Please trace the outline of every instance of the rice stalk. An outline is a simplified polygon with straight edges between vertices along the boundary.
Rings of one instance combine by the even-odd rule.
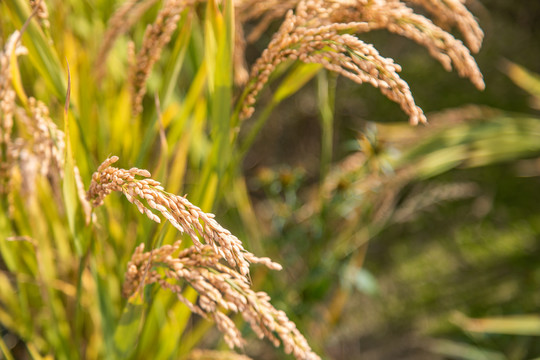
[[[157,0],[127,0],[118,8],[109,20],[107,25],[107,29],[104,35],[104,39],[101,45],[96,58],[95,70],[98,81],[102,79],[105,73],[105,66],[107,57],[116,39],[130,29],[150,7],[154,5]]]
[[[329,70],[347,77],[360,84],[367,83],[379,88],[382,93],[390,99],[400,104],[401,108],[409,115],[411,123],[415,124],[426,121],[421,109],[415,104],[408,85],[397,75],[402,68],[391,59],[382,57],[374,47],[349,34],[342,34],[338,31],[348,28],[339,24],[325,25],[312,28],[305,26],[309,18],[296,15],[290,10],[281,28],[252,68],[240,116],[245,119],[250,117],[253,113],[257,95],[268,81],[270,76],[278,65],[288,60],[299,60],[303,62],[320,64]],[[365,24],[367,31],[369,25]]]
[[[16,107],[16,93],[12,85],[12,67],[11,69],[12,60],[21,55],[27,54],[27,49],[20,44],[20,32],[16,31],[9,36],[3,48],[0,52],[0,157],[1,161],[0,168],[0,196],[7,194],[10,188],[11,173],[14,161],[12,132],[14,123],[14,115]]]
[[[0,170],[0,195],[8,195],[9,213],[11,213],[12,197],[16,189],[20,188],[27,202],[36,197],[35,183],[38,175],[45,177],[51,182],[51,188],[58,200],[61,196],[59,192],[60,184],[64,174],[65,152],[65,133],[59,129],[49,115],[49,110],[45,103],[32,97],[26,97],[23,89],[18,90],[24,106],[16,105],[16,93],[12,83],[12,66],[16,65],[17,57],[29,53],[20,43],[21,32],[15,31],[6,42],[4,50],[0,54],[0,155],[1,159]],[[79,198],[88,223],[90,212],[90,208],[81,191],[79,191]],[[79,189],[84,188],[78,168],[76,168],[77,177],[76,182]],[[39,14],[42,2],[36,3],[35,13]],[[14,119],[18,122],[17,132],[13,134]]]
[[[153,25],[148,25],[144,35],[142,45],[136,56],[134,65],[129,68],[129,80],[132,98],[132,111],[134,117],[142,112],[142,101],[146,91],[146,82],[154,65],[159,59],[163,49],[170,40],[173,33],[176,29],[181,13],[191,2],[187,0],[167,0],[158,14],[156,20]]]
[[[192,312],[215,322],[218,328],[224,335],[225,341],[230,348],[236,347],[243,348],[245,341],[233,321],[226,315],[228,311],[241,314],[244,320],[248,322],[259,338],[267,338],[277,347],[282,344],[286,353],[294,355],[296,359],[321,359],[311,349],[303,335],[299,332],[294,323],[290,321],[284,312],[276,309],[270,303],[270,297],[264,292],[255,292],[244,275],[229,266],[220,263],[222,256],[215,252],[211,246],[205,245],[200,248],[194,246],[180,251],[181,242],[177,241],[172,245],[166,245],[148,252],[144,252],[144,243],[137,247],[129,263],[123,290],[124,296],[130,297],[138,294],[142,286],[157,283],[162,289],[167,289],[176,294],[178,300],[186,304]],[[184,281],[199,293],[198,302],[191,302],[182,295]]]
[[[485,85],[477,65],[466,46],[447,32],[434,24],[428,18],[414,13],[412,9],[397,0],[324,1],[320,0],[299,1],[295,11],[289,10],[282,25],[268,46],[251,69],[250,78],[243,95],[240,99],[240,118],[247,119],[253,114],[256,98],[278,65],[289,60],[297,60],[308,63],[317,63],[334,72],[347,77],[360,84],[367,82],[380,89],[381,93],[393,101],[398,103],[414,125],[427,120],[422,111],[415,103],[408,85],[398,74],[402,69],[391,60],[380,56],[374,47],[361,41],[350,33],[363,33],[378,29],[384,29],[402,36],[409,38],[427,48],[431,56],[438,60],[448,72],[454,66],[460,76],[469,78],[478,89],[483,89]],[[468,37],[472,50],[477,50],[482,35],[475,33]],[[454,21],[466,22],[455,17]],[[436,13],[443,16],[442,10]]]
[[[139,211],[155,222],[160,223],[160,219],[151,209],[158,211],[178,230],[189,235],[193,242],[196,249],[203,250],[204,246],[201,239],[230,264],[239,268],[240,273],[244,276],[249,275],[249,263],[261,263],[272,269],[281,269],[280,265],[267,258],[259,258],[245,249],[241,241],[218,223],[214,218],[214,214],[206,213],[183,197],[166,192],[159,182],[149,178],[151,174],[146,170],[135,168],[127,170],[117,168],[110,166],[117,161],[119,157],[113,156],[103,162],[92,176],[92,181],[86,197],[94,207],[101,205],[105,197],[113,191],[120,192],[132,203],[136,205]],[[141,202],[144,198],[148,207]],[[136,179],[137,175],[146,179]]]
[[[49,15],[48,8],[46,4],[45,0],[30,0],[30,5],[33,12],[35,11],[36,12],[36,16],[41,25],[45,28],[48,29],[50,28]]]

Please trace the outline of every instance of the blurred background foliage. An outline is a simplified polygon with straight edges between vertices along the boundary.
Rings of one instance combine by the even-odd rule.
[[[498,0],[468,1],[469,9],[478,16],[486,36],[477,60],[484,75],[487,89],[480,93],[469,83],[447,73],[414,43],[383,33],[370,33],[364,38],[404,67],[402,77],[408,81],[418,104],[427,112],[430,125],[425,129],[407,128],[408,124],[393,124],[407,119],[398,107],[367,86],[360,87],[342,78],[335,80],[335,111],[333,161],[342,159],[358,148],[366,153],[365,169],[340,180],[336,190],[316,212],[307,207],[308,199],[321,196],[315,185],[320,179],[321,130],[316,81],[285,101],[276,111],[244,162],[256,203],[284,265],[285,273],[271,274],[284,307],[310,321],[310,335],[325,345],[333,359],[531,359],[540,357],[539,281],[540,185],[538,80],[540,48],[540,2],[529,1],[516,4]],[[388,182],[366,197],[365,180],[376,171],[389,176]],[[329,250],[348,235],[355,244],[337,256]],[[411,174],[404,175],[399,170],[423,161]],[[324,330],[319,327],[322,320],[330,326]],[[309,244],[299,244],[301,238]]]
[[[540,80],[540,1],[510,2],[502,0],[467,1],[487,35],[477,60],[485,78],[486,90],[480,93],[466,81],[444,71],[424,50],[405,39],[377,32],[362,37],[404,67],[402,76],[409,83],[418,105],[427,113],[430,126],[411,128],[397,105],[380,95],[377,90],[322,72],[273,111],[244,158],[241,172],[230,171],[225,182],[215,179],[234,165],[233,155],[213,146],[220,115],[212,112],[215,93],[201,85],[224,67],[205,74],[203,27],[218,26],[205,21],[203,5],[194,17],[181,19],[191,31],[187,35],[178,30],[149,81],[149,94],[158,93],[163,103],[162,124],[167,130],[167,144],[158,141],[160,130],[152,97],[147,96],[140,123],[130,120],[129,94],[126,82],[127,39],[120,36],[108,61],[108,74],[99,88],[91,72],[105,27],[117,3],[106,1],[50,0],[50,28],[43,38],[52,39],[58,56],[51,66],[59,67],[48,82],[29,57],[20,57],[19,64],[24,90],[48,104],[54,119],[61,126],[65,73],[61,59],[68,58],[72,74],[72,117],[78,126],[71,128],[75,157],[86,185],[97,164],[111,154],[120,156],[123,167],[144,166],[173,193],[187,193],[192,202],[216,213],[221,223],[239,237],[257,255],[271,257],[285,267],[279,274],[257,269],[252,274],[254,285],[270,294],[276,307],[285,310],[317,352],[334,359],[532,359],[540,357],[539,270],[540,241]],[[145,311],[147,323],[127,329],[120,328],[128,307],[119,294],[126,264],[136,243],[170,242],[177,234],[171,227],[151,224],[126,202],[114,196],[97,213],[101,226],[78,234],[89,251],[82,255],[72,247],[65,213],[53,206],[54,196],[47,194],[48,184],[42,183],[36,205],[27,211],[19,194],[15,220],[1,223],[4,235],[46,233],[57,251],[21,259],[21,264],[10,264],[6,254],[33,253],[31,241],[2,243],[3,267],[19,267],[18,289],[3,271],[0,280],[3,307],[1,352],[5,358],[40,358],[45,349],[65,349],[56,358],[73,358],[83,343],[86,358],[113,357],[119,343],[135,346],[138,359],[153,353],[154,358],[183,358],[195,347],[224,347],[210,324],[190,316],[188,311],[168,294],[155,294]],[[0,2],[2,40],[22,24],[11,1]],[[39,281],[53,284],[49,294],[23,284],[42,266],[53,269],[55,260],[64,266],[49,275]],[[273,359],[285,356],[251,337],[246,353],[257,359]],[[248,63],[253,62],[279,25],[276,21],[265,36],[247,49]],[[157,11],[154,5],[131,31],[130,38],[141,39],[146,25],[154,21]],[[167,81],[177,61],[182,63],[175,92],[165,101]],[[18,314],[21,324],[7,322],[5,312],[24,309],[25,300],[31,312]],[[280,87],[273,83],[262,95],[262,104]],[[224,155],[226,169],[214,169]],[[43,211],[48,218],[34,224],[27,219],[40,219]],[[39,313],[41,306],[51,310],[48,314]],[[50,257],[40,266],[39,256]],[[239,136],[247,136],[250,123]],[[8,291],[18,295],[9,300]]]

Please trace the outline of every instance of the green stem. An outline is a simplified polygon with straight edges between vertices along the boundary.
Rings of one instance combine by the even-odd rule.
[[[0,350],[6,360],[14,360],[13,356],[9,350],[7,346],[3,340],[3,337],[0,336]]]
[[[329,171],[332,159],[333,145],[334,106],[335,102],[336,77],[326,71],[320,71],[317,76],[318,98],[322,134],[321,145],[321,157],[320,176],[321,180],[325,178]]]

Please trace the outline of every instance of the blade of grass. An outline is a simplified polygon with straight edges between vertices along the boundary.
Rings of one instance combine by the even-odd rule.
[[[18,97],[25,107],[27,106],[28,100],[25,92],[23,87],[19,68],[15,51],[13,51],[10,56],[10,66],[12,82],[13,87],[16,92]]]
[[[140,295],[136,294],[126,303],[119,322],[114,332],[113,342],[114,344],[114,354],[113,358],[120,359],[126,359],[132,357],[139,340],[138,338],[145,318],[145,311],[147,307],[146,303],[140,299]]]
[[[185,55],[189,44],[190,36],[192,32],[192,19],[185,19],[188,15],[189,9],[184,12],[180,24],[184,25],[181,32],[176,39],[174,49],[163,76],[164,82],[160,92],[160,98],[165,106],[168,106],[173,94],[174,87],[177,83],[178,78],[181,69],[184,63]],[[159,129],[157,125],[157,114],[155,108],[148,117],[148,126],[141,143],[138,146],[139,150],[135,164],[142,167],[144,157],[148,155],[149,149],[153,142]]]
[[[200,204],[201,208],[207,210],[212,209],[216,200],[216,195],[222,193],[217,190],[231,159],[230,149],[231,133],[231,107],[233,82],[232,71],[232,62],[234,46],[234,3],[229,0],[223,3],[223,13],[219,11],[216,2],[207,2],[205,25],[206,32],[205,41],[205,58],[207,66],[210,115],[211,125],[211,135],[212,146],[209,156],[204,163],[200,178],[200,183],[193,196],[194,201]],[[216,57],[221,61],[215,62]]]
[[[160,97],[162,100],[164,108],[168,106],[171,100],[175,86],[177,85],[177,81],[180,71],[182,68],[189,43],[190,35],[192,31],[192,16],[187,12],[190,10],[186,10],[177,27],[182,29],[175,42],[174,48],[164,72],[164,83],[160,93]]]
[[[197,103],[202,97],[202,93],[206,87],[207,75],[207,71],[206,66],[203,64],[198,70],[193,81],[192,81],[186,96],[182,104],[181,111],[177,118],[170,125],[167,138],[169,143],[176,143],[185,130],[184,127],[188,118],[193,112],[193,110]]]
[[[317,78],[318,101],[322,132],[321,147],[321,152],[320,179],[325,179],[329,171],[332,159],[333,142],[334,111],[336,82],[337,78],[334,74],[327,71],[319,71]]]
[[[181,138],[175,142],[176,146],[174,158],[170,172],[169,183],[170,192],[176,194],[180,193],[182,191],[184,182],[184,176],[187,168],[189,151],[193,142],[193,140],[202,132],[196,129],[197,124],[205,124],[207,113],[207,108],[206,99],[203,97],[196,102],[193,114],[192,120],[186,125]]]
[[[59,59],[53,48],[50,44],[42,30],[35,21],[31,21],[28,25],[28,27],[23,36],[23,44],[28,50],[30,59],[51,91],[57,99],[61,99],[66,92],[66,86],[62,76],[63,72]],[[30,15],[29,7],[27,2],[23,0],[14,0],[5,2],[9,10],[9,14],[15,27],[20,28]]]
[[[535,97],[540,99],[540,75],[532,72],[521,66],[515,63],[508,61],[503,61],[503,68],[506,73],[514,83]]]
[[[540,336],[540,315],[520,315],[480,318],[470,318],[460,314],[455,316],[454,322],[465,331],[473,332],[499,334],[514,335]]]
[[[75,177],[75,166],[72,148],[71,144],[69,112],[70,94],[70,82],[69,63],[68,65],[68,84],[65,102],[64,113],[65,152],[64,178],[62,187],[64,204],[66,208],[66,213],[68,220],[68,224],[75,243],[75,248],[78,255],[82,256],[85,248],[81,242],[77,227],[78,198]]]
[[[14,358],[4,341],[2,336],[0,336],[0,350],[6,360],[14,360]]]
[[[451,358],[456,358],[466,360],[501,360],[508,359],[502,353],[489,350],[472,345],[446,340],[437,340],[431,342],[427,347],[433,352]]]
[[[177,353],[180,347],[182,337],[185,335],[188,322],[192,314],[190,310],[182,303],[173,298],[173,303],[169,304],[168,309],[168,320],[161,329],[160,347],[157,352],[156,359],[165,359],[178,358]],[[183,295],[191,301],[195,301],[197,294],[193,289],[187,288]]]

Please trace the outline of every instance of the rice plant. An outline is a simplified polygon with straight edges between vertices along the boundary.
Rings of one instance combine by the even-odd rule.
[[[265,257],[273,245],[263,241],[256,222],[241,163],[276,107],[316,76],[334,73],[359,84],[368,83],[401,107],[413,126],[428,122],[406,82],[400,77],[401,67],[362,39],[364,33],[382,29],[420,44],[448,71],[454,69],[481,91],[484,87],[483,77],[471,53],[478,53],[484,36],[476,20],[460,0],[326,0],[261,1],[127,0],[123,2],[41,1],[8,0],[1,3],[0,102],[0,256],[0,329],[9,336],[0,337],[0,351],[4,358],[112,359],[125,358],[246,359],[257,336],[298,359],[318,359],[326,356],[323,344],[301,334],[306,330],[272,302],[266,290],[266,271],[282,269],[281,259]],[[460,124],[450,135],[436,126],[402,131],[419,131],[415,146],[409,146],[402,157],[387,161],[374,152],[377,137],[361,137],[362,150],[337,164],[330,164],[328,145],[323,148],[322,178],[314,198],[295,207],[286,220],[322,218],[330,224],[340,223],[332,241],[313,245],[307,264],[333,272],[340,263],[359,270],[367,241],[390,221],[396,192],[414,179],[430,177],[468,160],[470,165],[492,160],[475,138],[462,139],[479,146],[472,155],[456,145],[454,156],[439,157],[456,143],[429,151],[443,137],[459,138],[467,124]],[[342,311],[343,288],[329,294],[329,314],[320,325],[319,340],[332,329],[333,321]],[[331,91],[322,86],[319,97],[322,117],[331,128],[333,117]],[[433,190],[432,196],[441,199],[465,196],[475,189],[465,186]],[[396,213],[393,221],[402,221],[426,204],[412,200]],[[220,223],[233,208],[244,221],[233,233]],[[246,45],[270,39],[254,61],[246,61]],[[315,276],[317,268],[296,268],[298,276]],[[372,208],[358,208],[357,198],[363,197]],[[368,228],[359,228],[367,213],[371,214]],[[225,351],[212,325],[224,336]],[[286,245],[303,249],[307,246],[293,241]],[[457,29],[463,42],[450,33]]]

